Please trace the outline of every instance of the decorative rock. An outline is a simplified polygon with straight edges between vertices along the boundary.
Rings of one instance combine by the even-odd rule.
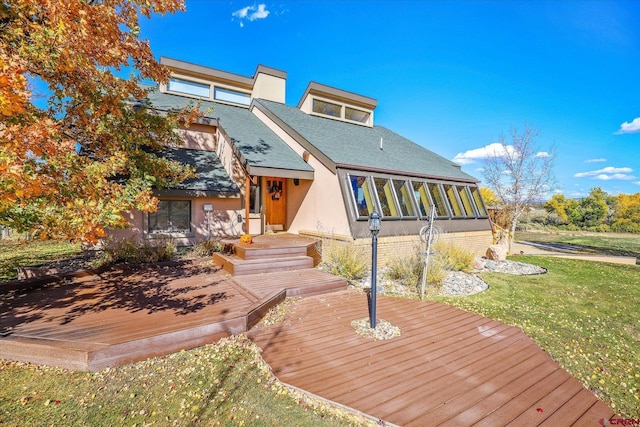
[[[507,254],[507,250],[506,246],[500,245],[491,245],[486,252],[486,258],[490,260],[497,261],[505,261]]]

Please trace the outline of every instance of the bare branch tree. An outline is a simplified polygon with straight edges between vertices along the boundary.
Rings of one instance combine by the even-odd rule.
[[[549,151],[545,152],[540,151],[535,143],[535,139],[539,134],[538,130],[526,125],[521,133],[515,128],[511,130],[511,140],[509,145],[503,134],[498,142],[501,148],[485,158],[483,173],[486,185],[494,191],[500,202],[500,208],[507,212],[509,252],[511,252],[514,233],[519,219],[528,208],[544,199],[546,194],[555,188],[556,182],[553,172],[555,147],[551,147]]]

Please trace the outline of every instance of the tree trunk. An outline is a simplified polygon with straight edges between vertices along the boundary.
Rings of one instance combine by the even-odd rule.
[[[508,234],[508,254],[513,254],[513,244],[517,222],[517,219],[514,219],[511,224]]]

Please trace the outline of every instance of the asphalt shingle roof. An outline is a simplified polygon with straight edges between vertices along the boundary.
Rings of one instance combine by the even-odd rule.
[[[180,162],[194,167],[199,177],[189,179],[184,181],[175,187],[175,189],[198,191],[210,191],[228,193],[239,193],[239,188],[230,178],[216,153],[211,151],[179,148],[168,148],[162,152],[163,156],[171,160]]]
[[[312,145],[325,154],[330,160],[339,165],[350,165],[357,167],[381,169],[401,173],[477,182],[476,178],[464,172],[453,162],[381,126],[370,127],[309,115],[296,108],[279,103],[260,99],[254,101],[274,114]],[[383,148],[380,149],[381,138]]]
[[[162,93],[156,88],[149,87],[150,91],[147,98],[153,108],[163,111],[171,111],[180,110],[186,106],[198,104],[205,117],[217,120],[219,124],[230,137],[237,148],[250,166],[312,172],[313,168],[309,165],[279,137],[246,108],[232,106],[209,101],[202,101],[172,94]]]

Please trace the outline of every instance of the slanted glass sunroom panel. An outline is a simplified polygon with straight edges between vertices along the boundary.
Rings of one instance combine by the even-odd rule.
[[[463,209],[457,195],[456,189],[454,185],[447,184],[443,184],[442,186],[446,195],[448,201],[452,209],[453,217],[462,218],[465,216]]]
[[[386,178],[381,178],[373,177],[375,188],[381,211],[382,217],[400,217],[398,206],[397,208],[393,194],[393,188],[391,184],[391,180]]]
[[[436,208],[436,217],[441,218],[449,217],[449,210],[447,201],[445,196],[440,185],[436,183],[428,182],[426,184],[434,204]]]
[[[427,194],[424,183],[420,182],[413,181],[412,184],[415,199],[417,203],[418,208],[420,217],[424,218],[428,217],[431,206],[431,201]]]
[[[466,186],[457,186],[458,195],[464,209],[465,215],[468,217],[472,217],[476,216],[476,215],[471,198],[469,194]]]
[[[350,188],[352,197],[355,204],[355,209],[359,219],[366,218],[375,210],[375,204],[374,206],[371,190],[371,185],[369,179],[365,176],[349,175]]]
[[[415,209],[412,200],[409,184],[409,182],[404,180],[398,180],[394,179],[393,183],[395,191],[399,205],[400,210],[403,217],[416,217]]]
[[[481,217],[487,217],[488,213],[483,201],[481,194],[478,188],[479,187],[470,187],[470,191],[479,215]]]

